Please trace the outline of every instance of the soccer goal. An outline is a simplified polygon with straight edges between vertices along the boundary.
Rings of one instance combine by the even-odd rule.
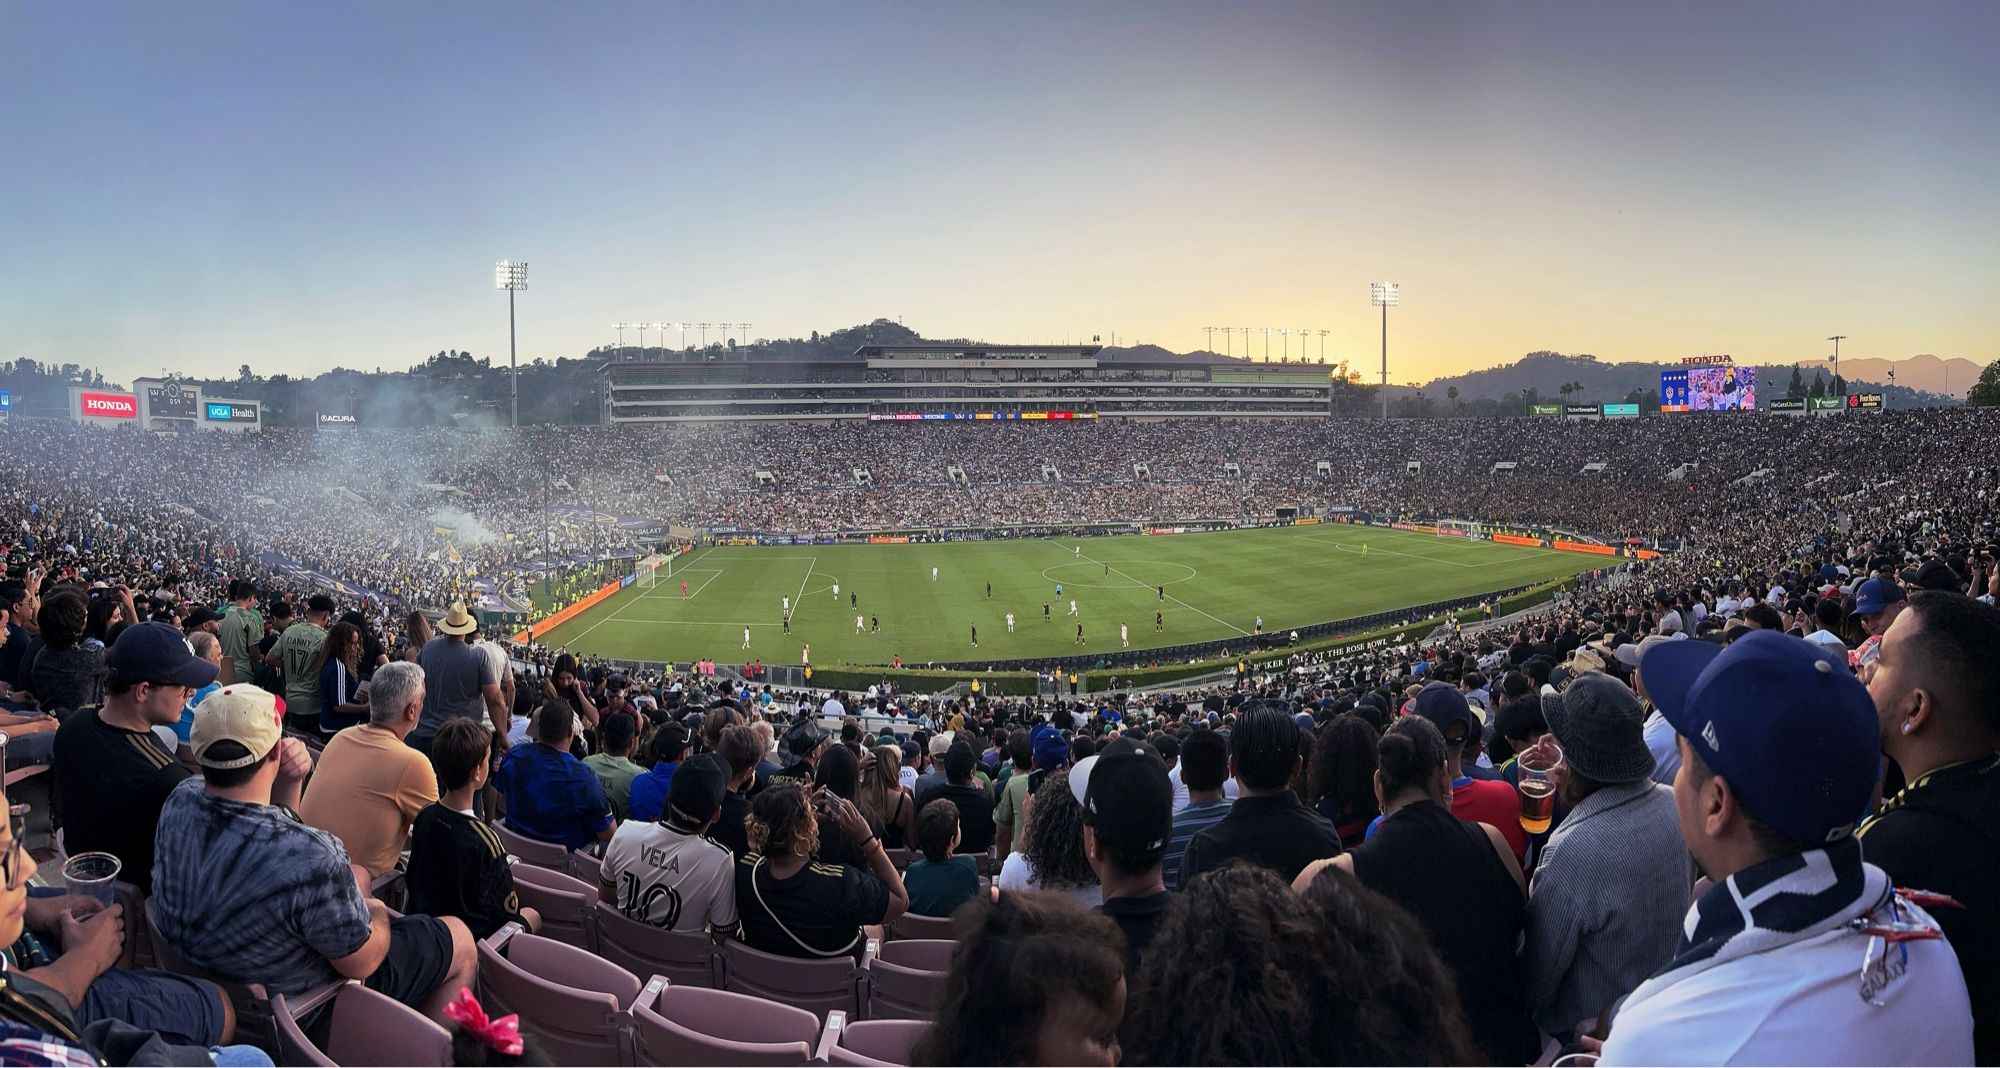
[[[643,588],[654,589],[661,577],[661,572],[665,570],[667,578],[671,579],[671,558],[660,554],[655,554],[637,562],[635,571],[637,584]]]

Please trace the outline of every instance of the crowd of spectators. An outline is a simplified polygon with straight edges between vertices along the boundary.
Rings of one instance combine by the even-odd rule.
[[[291,995],[354,980],[446,1022],[477,971],[476,938],[543,919],[521,905],[495,828],[600,855],[602,900],[631,919],[807,960],[854,955],[907,912],[951,916],[958,944],[917,1063],[1526,1063],[1567,1049],[1604,1063],[2000,1063],[2000,844],[1990,828],[2000,796],[2000,433],[1990,413],[1951,410],[1818,420],[1723,415],[1582,425],[1554,421],[919,428],[789,427],[389,435],[160,438],[40,425],[0,430],[6,640],[0,651],[9,766],[50,763],[66,851],[113,854],[174,958],[214,978]],[[492,536],[458,548],[478,568],[515,569],[551,472],[598,512],[672,517],[918,514],[945,497],[986,495],[1094,517],[1161,518],[1177,501],[1117,473],[1136,458],[1187,501],[1277,502],[1565,527],[1678,545],[1659,561],[1625,562],[1542,610],[1360,652],[1299,652],[1215,686],[1069,697],[830,695],[615,664],[491,642],[462,604],[464,572],[418,553],[439,515]],[[19,814],[0,845],[0,938],[17,941],[0,1000],[0,1050],[25,1063],[257,1063],[215,981],[119,966],[125,910],[42,887]],[[254,563],[272,551],[395,597],[330,596]],[[565,535],[580,554],[630,546],[614,525],[578,522]],[[849,464],[874,471],[876,505],[834,491]],[[410,886],[400,915],[376,891],[399,870]],[[1024,476],[1047,459],[1064,469],[1060,486]],[[947,461],[976,471],[970,490],[944,479]],[[399,613],[438,599],[441,618]],[[1205,471],[1240,463],[1242,483]]]

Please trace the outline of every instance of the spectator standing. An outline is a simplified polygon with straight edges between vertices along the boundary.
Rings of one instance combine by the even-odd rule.
[[[1680,734],[1683,764],[1672,791],[1682,832],[1701,869],[1716,883],[1689,908],[1673,958],[1620,1004],[1600,1064],[1970,1064],[1973,1059],[1973,1017],[1955,956],[1925,909],[1898,895],[1887,874],[1865,860],[1853,824],[1873,791],[1879,760],[1878,717],[1868,694],[1840,660],[1820,647],[1780,633],[1759,630],[1725,647],[1690,641],[1652,650],[1643,660],[1650,692]]]
[[[1185,885],[1182,869],[1185,851],[1195,834],[1221,820],[1229,811],[1232,803],[1224,794],[1223,785],[1228,776],[1228,741],[1220,733],[1202,728],[1191,733],[1184,743],[1178,765],[1189,796],[1189,803],[1173,812],[1173,827],[1163,859],[1163,880],[1168,888],[1178,890]]]
[[[1949,895],[1964,908],[1939,907],[1934,913],[1959,960],[1975,1016],[1976,1063],[2000,1064],[2000,834],[1996,834],[1993,817],[2000,812],[2000,757],[1995,754],[2000,718],[2000,609],[1954,593],[1924,591],[1911,594],[1906,608],[1884,634],[1866,681],[1877,714],[1881,747],[1909,782],[1859,829],[1866,861],[1883,869],[1897,885]]]
[[[72,853],[107,851],[121,860],[121,877],[150,892],[156,830],[166,797],[191,773],[162,744],[152,728],[176,723],[190,694],[214,681],[218,667],[193,655],[179,631],[166,623],[144,623],[125,629],[107,656],[106,700],[102,709],[81,710],[65,718],[54,739],[54,769],[63,802],[65,846]]]
[[[960,811],[958,853],[984,854],[994,845],[995,832],[990,795],[974,781],[974,769],[978,760],[970,744],[960,740],[953,743],[942,758],[945,782],[926,791],[920,787],[916,803],[920,809],[934,800],[950,800]]]
[[[1184,851],[1181,872],[1182,884],[1238,858],[1272,869],[1289,882],[1311,861],[1338,855],[1342,850],[1335,826],[1302,804],[1294,788],[1301,766],[1300,729],[1288,707],[1283,702],[1259,701],[1245,705],[1230,736],[1230,769],[1243,791],[1223,818],[1195,834]]]
[[[1306,868],[1294,885],[1304,891],[1324,866],[1333,865],[1352,872],[1362,885],[1400,904],[1423,928],[1452,974],[1474,1043],[1492,1063],[1532,1063],[1542,1044],[1527,1013],[1516,950],[1526,926],[1525,882],[1505,838],[1490,825],[1459,820],[1447,808],[1450,781],[1446,741],[1425,717],[1404,717],[1380,738],[1376,778],[1384,819],[1374,835],[1350,852]]]
[[[437,625],[438,635],[425,643],[417,659],[425,674],[426,705],[420,723],[409,739],[411,746],[426,752],[431,737],[449,717],[463,716],[489,726],[508,723],[508,707],[504,704],[500,682],[489,659],[467,644],[467,637],[477,629],[463,602],[455,602]]]
[[[403,742],[421,717],[424,684],[421,670],[412,664],[388,664],[377,670],[371,683],[370,722],[337,732],[322,752],[298,813],[305,823],[338,837],[352,861],[378,877],[394,869],[407,843],[414,818],[439,798],[438,779],[430,761]]]
[[[226,665],[224,683],[253,682],[256,658],[255,645],[264,633],[264,621],[257,607],[258,590],[255,582],[246,578],[231,579],[228,589],[229,605],[224,611],[217,635],[222,647]]]
[[[1430,720],[1445,738],[1451,782],[1451,813],[1459,819],[1493,826],[1505,836],[1519,864],[1526,861],[1527,836],[1520,825],[1518,799],[1514,789],[1501,780],[1476,778],[1467,774],[1462,757],[1484,730],[1477,713],[1456,686],[1441,681],[1426,684],[1415,698],[1413,713]]]
[[[1669,960],[1679,935],[1678,922],[1694,879],[1687,850],[1681,840],[1672,791],[1651,781],[1653,759],[1643,739],[1643,715],[1636,696],[1608,675],[1588,674],[1573,681],[1565,692],[1543,695],[1542,710],[1564,761],[1553,776],[1570,811],[1544,847],[1529,890],[1527,936],[1521,955],[1530,1008],[1543,1032],[1565,1040]]]
[[[322,706],[320,672],[322,654],[327,638],[327,625],[336,606],[327,594],[314,594],[307,600],[307,613],[284,630],[275,648],[283,678],[287,725],[302,734],[319,732]]]
[[[316,673],[320,698],[320,714],[316,728],[324,736],[368,720],[369,693],[363,691],[360,673],[363,649],[360,630],[351,623],[335,623],[327,632],[321,649]]]
[[[753,784],[760,757],[764,751],[763,743],[752,726],[737,724],[724,728],[718,736],[716,752],[726,763],[730,771],[729,788],[722,801],[719,815],[709,835],[738,858],[749,852],[746,823],[751,809],[749,791]]]
[[[1080,763],[1070,777],[1071,790],[1080,795],[1085,855],[1103,891],[1100,912],[1110,917],[1123,932],[1127,974],[1135,974],[1161,919],[1174,898],[1163,879],[1163,858],[1173,829],[1172,790],[1164,763],[1151,751],[1131,739],[1113,740],[1104,751]]]
[[[648,760],[651,768],[632,779],[630,799],[633,818],[645,821],[658,820],[663,812],[673,776],[686,755],[689,745],[689,733],[680,724],[669,722],[654,732],[649,748]]]

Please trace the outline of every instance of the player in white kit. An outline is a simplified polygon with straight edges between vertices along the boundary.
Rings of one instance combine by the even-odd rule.
[[[1015,618],[1013,613],[1009,612],[1005,616],[1006,629],[1008,633],[1014,633]]]

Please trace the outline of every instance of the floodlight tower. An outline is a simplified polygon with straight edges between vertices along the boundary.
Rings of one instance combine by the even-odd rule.
[[[1289,358],[1289,337],[1292,329],[1280,327],[1278,331],[1281,337],[1281,359],[1288,362]]]
[[[496,288],[507,291],[509,300],[509,320],[511,399],[511,425],[518,428],[518,367],[517,363],[514,300],[514,294],[527,288],[527,263],[503,260],[496,263]]]
[[[1846,338],[1846,335],[1834,335],[1826,338],[1834,343],[1834,349],[1831,359],[1834,365],[1835,382],[1841,384],[1842,392],[1845,393],[1845,384],[1840,377],[1839,364],[1839,343]]]
[[[1225,340],[1225,356],[1233,356],[1233,335],[1235,331],[1234,327],[1225,326],[1217,328],[1223,333]]]
[[[1381,389],[1382,395],[1382,418],[1386,421],[1388,417],[1388,401],[1386,371],[1386,335],[1387,313],[1389,308],[1398,304],[1399,298],[1399,284],[1392,282],[1371,283],[1371,304],[1382,309]]]
[[[1202,328],[1205,334],[1204,351],[1212,351],[1212,346],[1213,336],[1217,328],[1212,326],[1206,326]]]
[[[1325,338],[1331,331],[1327,329],[1319,329],[1316,331],[1320,340],[1320,357],[1323,362],[1324,359],[1324,346]]]

